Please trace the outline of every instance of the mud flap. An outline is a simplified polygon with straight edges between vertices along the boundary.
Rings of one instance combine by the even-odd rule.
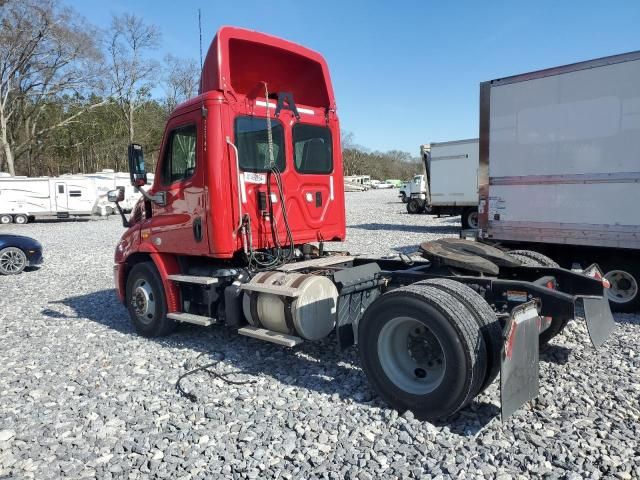
[[[539,337],[540,319],[535,302],[527,302],[514,309],[505,329],[505,338],[502,350],[500,384],[501,410],[501,418],[503,422],[524,404],[538,395],[539,387]]]
[[[610,335],[615,325],[607,297],[581,297],[583,303],[585,320],[587,325],[588,332],[592,343],[596,348],[602,346]]]

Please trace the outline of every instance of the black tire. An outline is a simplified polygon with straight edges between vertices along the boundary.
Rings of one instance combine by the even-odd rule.
[[[409,199],[406,207],[408,213],[411,214],[417,214],[421,213],[424,209],[424,206],[422,201],[418,199],[414,198],[410,198],[412,199]]]
[[[547,256],[535,251],[527,250],[515,250],[507,252],[510,255],[517,255],[520,260],[522,256],[523,257],[533,260],[538,263],[532,266],[556,267],[555,268],[559,267],[559,264],[552,259]]]
[[[406,203],[408,202],[408,198],[406,194],[403,191],[400,195],[400,196],[402,203]]]
[[[27,257],[24,251],[16,247],[6,247],[0,251],[0,274],[5,275],[13,275],[20,274],[27,267]]]
[[[0,215],[0,224],[10,224],[13,222],[13,218],[11,215],[7,214],[4,214]]]
[[[17,214],[19,215],[14,215],[13,219],[14,223],[19,224],[26,224],[29,222],[29,218],[27,215],[21,214]]]
[[[495,379],[500,371],[503,340],[502,328],[495,312],[481,295],[465,284],[449,279],[431,279],[418,283],[431,285],[452,295],[465,306],[470,315],[472,315],[481,331],[487,352],[487,367],[484,380],[476,394],[480,393],[486,389]]]
[[[461,218],[461,224],[463,229],[473,229],[478,228],[478,220],[477,218],[478,214],[476,206],[471,208],[467,208],[462,211]]]
[[[166,317],[167,309],[166,298],[161,278],[153,262],[143,262],[135,265],[128,274],[126,289],[126,305],[133,324],[138,334],[147,337],[157,337],[167,335],[173,331],[176,325],[174,321]],[[141,311],[145,293],[151,301],[146,300],[145,307],[153,302],[154,307],[152,312],[147,310]]]
[[[485,344],[476,322],[457,299],[446,292],[426,284],[414,284],[385,293],[369,306],[359,324],[358,343],[362,366],[374,390],[393,407],[401,411],[411,410],[417,418],[429,420],[443,419],[455,413],[472,400],[485,378],[487,357]],[[382,362],[387,363],[381,354],[381,346],[390,335],[383,334],[398,319],[407,319],[425,327],[436,339],[442,355],[442,373],[431,391],[424,393],[413,393],[400,386],[388,376]],[[420,375],[415,369],[416,378],[427,378]],[[410,351],[405,357],[414,357]]]
[[[554,261],[548,257],[537,252],[526,250],[514,250],[507,253],[511,256],[522,262],[525,266],[544,267],[558,267],[559,265]],[[539,335],[539,349],[541,351],[547,348],[550,341],[562,332],[568,323],[570,319],[564,319],[552,318],[551,323],[548,328]]]

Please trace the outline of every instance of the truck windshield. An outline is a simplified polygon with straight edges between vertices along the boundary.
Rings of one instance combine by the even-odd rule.
[[[330,130],[326,127],[297,123],[292,129],[294,148],[294,153],[295,167],[298,172],[305,174],[326,174],[331,173],[333,169],[332,154],[332,139]]]
[[[236,144],[238,148],[239,158],[239,163],[242,170],[254,172],[265,172],[269,170],[268,135],[267,123],[266,118],[243,116],[235,118],[235,126]],[[283,142],[283,127],[279,120],[272,119],[271,124],[274,162],[280,171],[285,170],[285,164]]]

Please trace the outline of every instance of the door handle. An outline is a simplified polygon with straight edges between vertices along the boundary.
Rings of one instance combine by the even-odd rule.
[[[199,243],[202,239],[202,222],[201,217],[198,217],[194,220],[193,225],[193,231],[194,239]]]

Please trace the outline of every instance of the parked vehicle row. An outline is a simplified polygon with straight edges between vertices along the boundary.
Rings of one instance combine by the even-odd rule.
[[[113,213],[113,205],[105,198],[108,191],[120,187],[125,190],[125,198],[121,207],[130,212],[141,195],[129,184],[128,174],[111,170],[104,170],[91,174],[64,175],[57,177],[31,177],[0,175],[0,224],[24,224],[37,218],[65,218],[95,215],[104,216]]]

